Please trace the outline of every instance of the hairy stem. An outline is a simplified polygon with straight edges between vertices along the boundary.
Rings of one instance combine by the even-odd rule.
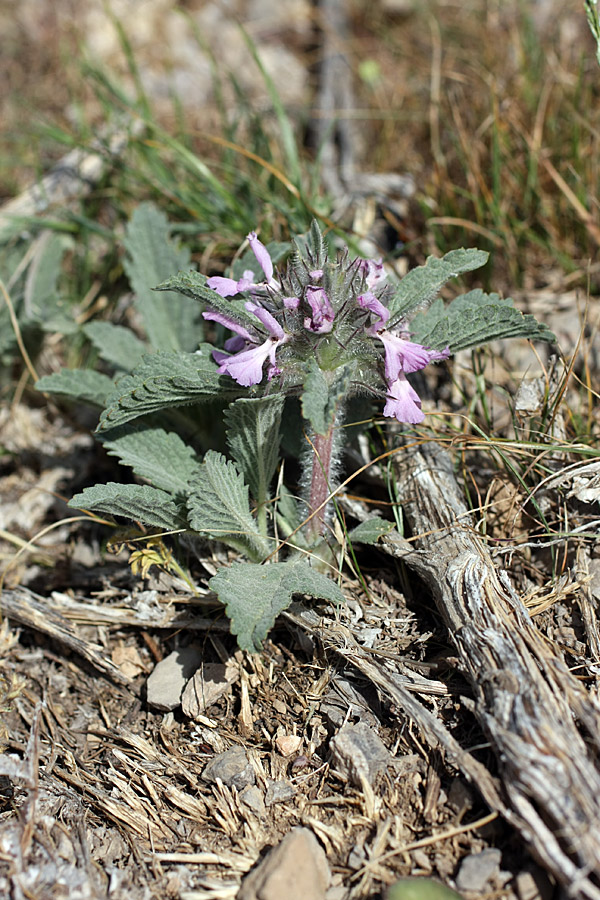
[[[308,498],[309,514],[315,513],[305,527],[309,541],[325,534],[328,505],[328,498],[332,491],[332,471],[335,460],[333,450],[335,425],[332,424],[325,435],[314,434],[312,438],[311,469]]]

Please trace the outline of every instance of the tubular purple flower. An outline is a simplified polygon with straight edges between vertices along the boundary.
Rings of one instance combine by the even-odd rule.
[[[280,341],[274,341],[270,336],[262,345],[256,346],[223,360],[219,366],[218,371],[229,375],[241,385],[246,387],[261,383],[263,375],[263,365],[266,359],[270,359],[272,367],[276,367],[275,352]]]
[[[315,333],[327,333],[332,330],[334,317],[335,313],[332,305],[324,289],[308,287],[306,291],[306,299],[312,311],[312,317],[305,318],[304,323],[305,328]]]
[[[202,313],[202,315],[205,320],[214,321],[233,331],[245,341],[252,343],[254,339],[250,334],[245,327],[239,324],[233,319],[226,315],[217,311],[211,310],[207,310]]]
[[[224,298],[235,295],[239,292],[238,286],[238,282],[233,279],[220,276],[214,276],[207,279],[207,286]]]
[[[266,360],[270,359],[270,366],[267,373],[270,380],[281,371],[276,364],[276,351],[279,346],[287,341],[288,337],[281,326],[269,311],[249,300],[245,305],[246,309],[255,316],[269,332],[269,336],[262,344],[258,345],[248,332],[232,320],[228,323],[250,346],[233,355],[229,356],[220,351],[213,351],[213,357],[219,365],[218,372],[227,374],[244,387],[261,383],[263,376],[263,365]],[[220,313],[211,313],[211,318],[224,324],[228,324],[226,316]],[[233,349],[234,338],[228,341],[229,349]],[[241,348],[236,344],[236,350]],[[246,336],[242,335],[243,330]]]
[[[447,359],[450,354],[449,347],[442,351],[431,350],[419,344],[399,337],[386,330],[380,330],[376,336],[384,343],[385,353],[385,375],[389,384],[398,378],[400,372],[409,373],[425,368],[431,362]]]
[[[272,261],[266,248],[258,238],[254,231],[247,234],[247,239],[256,258],[264,273],[267,283],[272,281],[274,269]]]
[[[284,297],[283,300],[283,304],[286,309],[297,309],[300,305],[300,298],[296,297]]]
[[[417,393],[409,383],[404,374],[400,372],[399,377],[388,386],[387,399],[383,412],[385,417],[395,417],[400,423],[415,424],[422,422],[425,416],[421,408],[421,401]]]
[[[377,330],[382,328],[387,322],[390,317],[390,312],[370,290],[357,297],[357,303],[363,308],[374,314],[379,320],[368,329],[368,333],[375,334]]]
[[[246,270],[243,274],[242,278],[237,281],[233,279],[221,276],[214,276],[206,280],[208,287],[217,292],[221,297],[225,298],[249,290],[254,284],[254,273],[250,270]]]
[[[281,326],[273,316],[264,308],[250,301],[245,303],[245,308],[256,316],[269,331],[270,335],[281,341],[285,338],[285,334]]]

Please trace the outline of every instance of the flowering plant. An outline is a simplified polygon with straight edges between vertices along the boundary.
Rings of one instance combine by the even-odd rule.
[[[230,276],[207,278],[193,270],[181,271],[155,289],[170,292],[172,314],[177,315],[177,301],[200,300],[209,329],[229,331],[222,348],[204,342],[195,352],[179,350],[153,353],[117,382],[101,416],[98,432],[107,449],[151,484],[97,485],[74,497],[69,505],[105,514],[123,515],[160,529],[191,532],[229,545],[245,558],[219,570],[209,583],[224,603],[241,647],[257,650],[277,615],[298,593],[338,601],[344,599],[337,585],[308,560],[328,561],[327,545],[331,532],[331,502],[337,489],[347,404],[355,396],[369,397],[383,405],[383,415],[406,425],[418,425],[426,416],[410,375],[462,348],[513,335],[552,341],[550,330],[514,308],[511,300],[475,289],[448,304],[435,299],[446,280],[483,265],[488,254],[474,249],[452,251],[441,259],[432,258],[397,282],[388,280],[381,261],[353,259],[345,246],[332,258],[318,225],[314,222],[308,235],[294,240],[286,268],[276,272],[272,256],[281,254],[281,245],[264,245],[253,231],[247,237],[249,248]],[[140,427],[135,420],[173,407],[218,401],[225,406],[224,422],[231,459],[210,448],[201,459],[195,446],[153,421]],[[282,431],[288,435],[298,417],[302,442],[300,496],[294,496],[283,481],[279,452]],[[367,540],[363,532],[356,532],[355,540]],[[50,390],[48,378],[39,387]],[[278,468],[281,476],[272,490]]]

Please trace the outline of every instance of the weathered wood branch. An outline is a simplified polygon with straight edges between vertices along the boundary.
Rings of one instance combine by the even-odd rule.
[[[432,444],[421,451],[411,451],[397,466],[398,493],[413,532],[424,535],[413,544],[392,536],[382,539],[385,549],[417,571],[430,588],[439,611],[445,621],[474,694],[476,714],[496,753],[508,805],[522,825],[521,834],[542,862],[573,897],[600,899],[600,707],[570,672],[553,647],[539,633],[505,573],[497,571],[483,539],[474,531],[448,455]]]

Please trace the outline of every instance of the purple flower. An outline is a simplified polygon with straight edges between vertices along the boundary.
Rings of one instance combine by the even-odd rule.
[[[241,278],[237,280],[221,276],[214,276],[207,279],[207,286],[217,292],[221,297],[226,298],[250,290],[261,285],[255,283],[253,270],[245,270]],[[278,286],[273,280],[274,269],[272,261],[266,248],[258,239],[254,231],[247,235],[247,239],[256,258],[264,273],[267,286]]]
[[[332,330],[334,317],[335,313],[332,305],[324,289],[308,287],[306,291],[306,299],[312,311],[312,317],[306,317],[304,321],[304,328],[315,333],[327,333]]]
[[[367,287],[370,289],[374,287],[386,278],[386,274],[384,269],[382,257],[376,260],[368,259],[361,260],[360,267],[365,277]]]
[[[221,276],[214,276],[206,280],[208,287],[217,292],[221,297],[226,298],[250,289],[254,284],[254,273],[250,270],[246,270],[243,274],[242,278],[237,281],[233,279]]]
[[[213,356],[219,365],[218,371],[223,374],[227,374],[244,387],[260,383],[263,377],[263,366],[268,357],[270,364],[268,372],[269,380],[281,372],[276,364],[276,351],[279,346],[287,341],[288,337],[280,325],[269,311],[250,301],[245,304],[247,310],[253,314],[267,329],[269,337],[259,346],[245,329],[230,320],[229,326],[243,337],[242,330],[246,335],[245,342],[250,345],[246,349],[229,356],[220,351],[213,351]],[[223,324],[227,324],[227,317],[218,313],[214,313],[210,316]],[[218,314],[221,319],[215,319]]]
[[[441,351],[431,350],[419,344],[397,336],[386,330],[380,330],[376,336],[384,343],[385,353],[385,373],[388,383],[395,381],[400,372],[409,373],[425,368],[431,362],[447,359],[451,355],[448,347]]]
[[[368,329],[368,333],[375,334],[377,330],[383,328],[390,317],[390,312],[370,290],[357,297],[357,303],[363,308],[373,313],[379,320]]]
[[[415,424],[422,422],[425,416],[421,408],[421,401],[417,393],[407,380],[403,373],[400,373],[398,378],[388,386],[387,399],[383,412],[385,417],[395,417],[400,423]]]
[[[205,320],[214,321],[228,328],[233,331],[245,341],[250,342],[254,342],[252,337],[245,327],[236,322],[235,320],[224,314],[217,311],[207,310],[202,313],[202,315]],[[230,341],[235,339],[231,338]]]
[[[272,369],[276,368],[275,354],[277,346],[282,342],[269,337],[263,344],[251,348],[221,360],[218,371],[229,375],[239,384],[246,387],[261,383],[263,375],[263,365],[266,359],[270,358]]]
[[[269,254],[266,248],[257,237],[256,232],[251,232],[247,235],[247,239],[256,258],[264,273],[267,283],[270,284],[273,278],[273,264]]]
[[[419,396],[406,378],[406,374],[425,368],[431,362],[447,359],[450,354],[448,346],[442,351],[435,351],[382,329],[374,335],[383,342],[385,351],[385,376],[388,384],[387,401],[383,412],[385,416],[396,417],[400,423],[416,424],[424,420]]]

